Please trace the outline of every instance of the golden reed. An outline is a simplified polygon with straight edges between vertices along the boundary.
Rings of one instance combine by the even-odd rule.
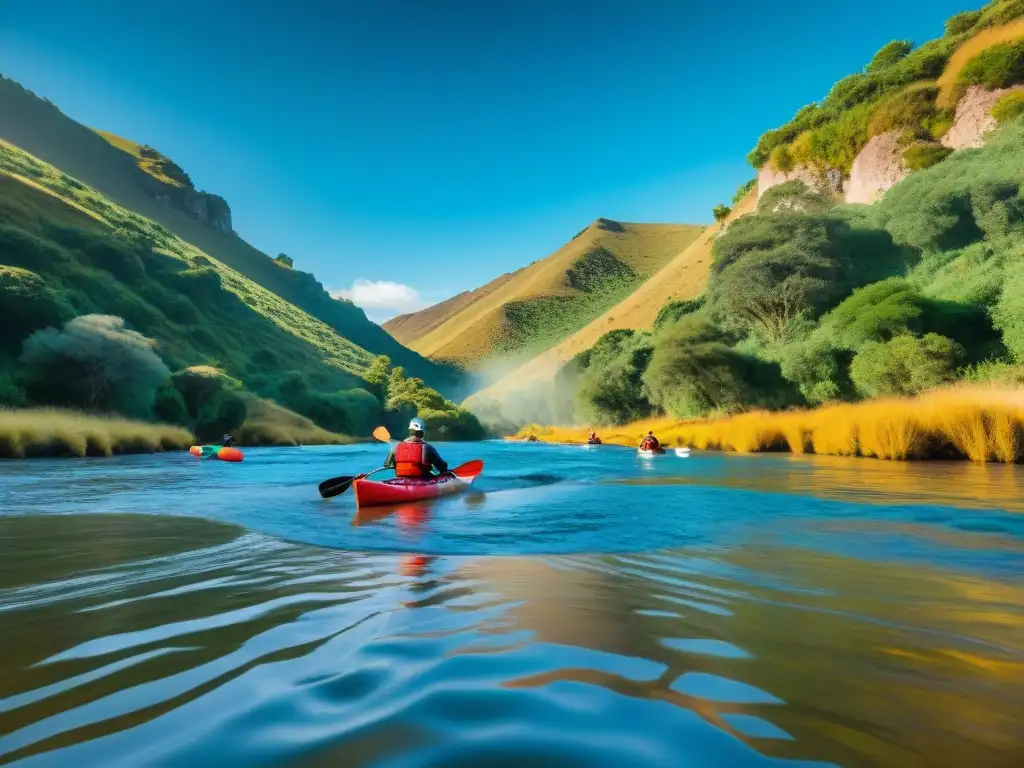
[[[754,411],[727,417],[692,421],[658,418],[597,431],[605,443],[633,446],[651,429],[664,444],[741,452],[786,451],[797,454],[812,453],[822,455],[861,456],[892,460],[962,458],[973,461],[1015,463],[1024,458],[1024,389],[995,385],[956,385],[909,397],[878,398],[857,403],[830,404],[816,409],[772,412]],[[586,428],[525,426],[516,437],[523,438],[533,435],[546,442],[578,443],[586,441]]]

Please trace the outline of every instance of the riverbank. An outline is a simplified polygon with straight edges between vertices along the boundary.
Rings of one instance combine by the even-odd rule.
[[[37,408],[16,410],[0,409],[0,458],[26,458],[108,456],[120,454],[154,453],[163,451],[186,450],[195,442],[193,435],[186,429],[176,426],[135,421],[118,417],[107,417],[62,410]]]
[[[665,444],[744,453],[772,451],[880,458],[890,460],[945,459],[964,458],[972,461],[1014,463],[1024,458],[1024,388],[975,385],[944,388],[915,397],[881,398],[858,403],[830,405],[811,410],[774,412],[758,411],[722,418],[694,421],[660,418],[597,430],[604,443],[633,446],[650,430]],[[525,426],[515,437],[524,439],[534,436],[544,442],[585,443],[588,428]]]

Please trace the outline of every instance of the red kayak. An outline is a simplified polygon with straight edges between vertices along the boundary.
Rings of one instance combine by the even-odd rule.
[[[481,473],[483,468],[483,462],[478,460],[461,465],[448,474],[429,479],[396,478],[384,481],[358,479],[352,482],[357,506],[362,507],[392,505],[430,499],[462,491],[468,488]]]

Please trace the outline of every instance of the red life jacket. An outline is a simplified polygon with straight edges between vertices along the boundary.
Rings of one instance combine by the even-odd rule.
[[[397,446],[395,454],[395,473],[397,477],[417,478],[424,477],[430,474],[430,465],[426,459],[426,442],[402,442]]]

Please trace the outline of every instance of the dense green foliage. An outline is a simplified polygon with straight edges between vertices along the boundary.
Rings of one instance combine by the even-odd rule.
[[[956,374],[955,366],[962,353],[960,346],[944,336],[932,333],[924,336],[900,335],[886,342],[866,342],[853,358],[850,368],[851,377],[858,390],[868,396],[916,394],[925,390],[953,380]]]
[[[891,41],[881,48],[874,56],[867,66],[866,71],[870,73],[882,71],[896,64],[910,54],[914,48],[914,42],[907,40]]]
[[[749,163],[758,169],[767,163],[778,170],[787,172],[798,165],[806,165],[819,170],[832,169],[848,174],[855,157],[871,137],[889,130],[905,129],[918,138],[932,140],[940,138],[952,124],[952,111],[937,109],[935,83],[958,46],[981,29],[1004,24],[1024,15],[1024,0],[993,0],[980,11],[961,13],[947,21],[945,37],[930,41],[915,49],[910,41],[892,41],[878,51],[864,70],[839,80],[821,102],[814,102],[800,109],[787,124],[764,133],[748,156]],[[1024,81],[1024,43],[1018,41],[991,46],[976,57],[960,72],[959,88],[974,84],[989,88],[1002,87]]]
[[[103,215],[98,222],[55,199],[0,175],[0,405],[19,406],[45,404],[157,420],[188,427],[201,440],[213,440],[244,425],[252,392],[279,403],[312,421],[283,418],[274,441],[288,441],[285,427],[297,425],[314,438],[337,439],[339,433],[365,437],[386,417],[385,396],[379,377],[382,364],[391,372],[388,358],[375,359],[311,317],[170,235],[158,225],[113,205],[74,180],[10,147],[0,147],[0,167],[36,178]],[[445,435],[455,439],[482,437],[480,423],[418,379],[421,396],[411,413],[445,422]]]
[[[706,302],[672,302],[661,311],[653,335],[616,330],[561,370],[555,383],[574,392],[577,421],[618,423],[659,412],[682,418],[761,407],[773,408],[891,394],[911,394],[957,379],[980,380],[1019,377],[1024,351],[1024,117],[995,130],[982,149],[962,151],[901,181],[873,206],[838,205],[793,181],[764,194],[757,212],[737,219],[715,242]]]
[[[936,143],[922,142],[915,142],[905,148],[903,154],[904,163],[908,170],[916,171],[931,167],[946,158],[953,150]]]
[[[94,412],[116,412],[124,415],[144,418],[150,416],[158,387],[169,376],[169,370],[154,350],[156,342],[125,327],[123,319],[105,315],[86,315],[69,320],[61,330],[50,327],[35,332],[24,341],[20,371],[28,393],[36,403],[71,406]]]
[[[958,76],[958,84],[962,86],[976,85],[988,89],[1002,88],[1024,82],[1024,41],[1015,41],[993,45],[985,49],[967,63]]]
[[[667,324],[674,323],[679,320],[685,315],[693,314],[702,308],[706,303],[706,296],[702,295],[694,299],[678,300],[667,302],[660,310],[654,322],[654,330],[658,330]]]
[[[1024,92],[1016,91],[1005,95],[992,107],[991,114],[998,124],[1002,124],[1011,121],[1024,114]]]

